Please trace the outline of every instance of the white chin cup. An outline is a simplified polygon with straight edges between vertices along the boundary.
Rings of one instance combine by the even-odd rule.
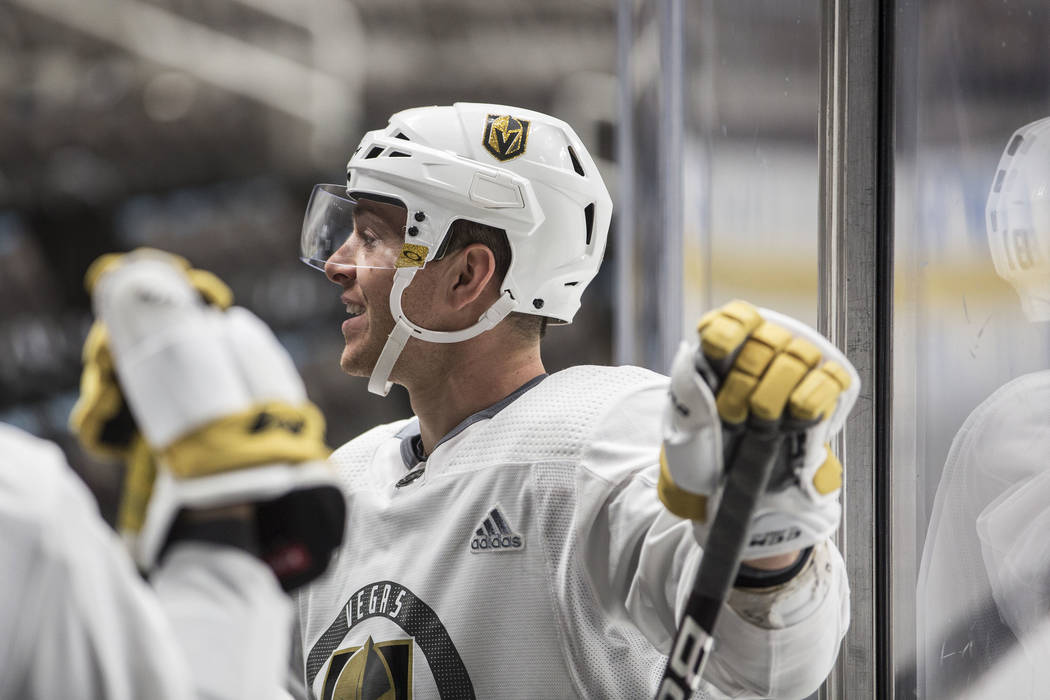
[[[401,297],[419,268],[399,268],[395,274],[389,302],[395,325],[384,346],[369,379],[368,390],[375,395],[386,396],[393,385],[389,377],[409,338],[414,337],[428,342],[441,343],[453,343],[468,340],[494,327],[516,308],[517,303],[507,290],[481,315],[476,323],[464,329],[456,331],[435,331],[421,328],[408,319],[401,307]]]

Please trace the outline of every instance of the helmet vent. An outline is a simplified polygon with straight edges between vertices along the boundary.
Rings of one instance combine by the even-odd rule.
[[[592,202],[584,208],[585,221],[586,225],[586,245],[590,245],[592,240],[594,217],[594,210],[595,206]]]
[[[568,146],[567,149],[575,172],[581,176],[585,176],[584,171],[574,150],[572,146]]]
[[[1024,139],[1023,135],[1015,135],[1008,146],[1007,150],[1007,154],[1012,156],[1018,151]]]
[[[387,154],[390,157],[411,157],[411,155],[407,153],[399,151],[392,151]]]
[[[401,132],[397,132],[399,133],[394,134],[394,138],[405,140],[407,141],[410,140],[408,136]]]
[[[579,281],[572,281],[574,282],[569,282],[564,284],[564,286],[569,287],[577,286],[579,283]]]
[[[993,191],[996,193],[1000,193],[1002,189],[1003,184],[1006,174],[1006,170],[1000,169],[997,173],[994,183]]]
[[[365,157],[365,159],[373,159],[378,157],[382,153],[384,149],[379,146],[375,146],[377,147],[373,147]]]

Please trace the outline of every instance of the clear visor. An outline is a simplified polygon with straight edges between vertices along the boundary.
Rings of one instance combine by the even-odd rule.
[[[394,269],[405,265],[397,262],[404,249],[406,209],[391,200],[378,201],[371,198],[354,198],[348,195],[344,185],[332,184],[319,184],[314,187],[305,214],[301,236],[300,259],[305,263],[322,271],[333,268],[355,268]]]

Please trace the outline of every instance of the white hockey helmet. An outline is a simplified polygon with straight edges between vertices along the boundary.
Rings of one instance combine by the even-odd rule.
[[[583,292],[598,271],[606,245],[612,206],[610,196],[589,153],[569,125],[545,114],[503,105],[459,103],[453,105],[410,109],[394,114],[385,129],[367,132],[349,161],[346,187],[321,184],[315,187],[304,221],[301,257],[308,264],[320,268],[345,238],[347,212],[351,211],[356,197],[393,201],[406,208],[408,221],[400,247],[393,255],[375,256],[366,264],[396,269],[389,305],[396,324],[370,377],[369,390],[383,395],[390,389],[389,375],[409,336],[432,342],[462,342],[491,328],[513,311],[547,317],[558,323],[571,323]],[[470,327],[453,333],[422,329],[405,316],[400,299],[417,270],[441,255],[453,221],[463,219],[505,230],[512,255],[498,300]]]
[[[1050,321],[1050,118],[1044,118],[1019,128],[1010,139],[1001,157],[986,205],[986,231],[996,272],[1013,286],[1020,297],[1023,311],[1030,321]]]

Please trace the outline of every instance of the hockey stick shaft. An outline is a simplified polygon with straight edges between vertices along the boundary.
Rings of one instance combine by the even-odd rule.
[[[698,688],[704,667],[713,645],[714,633],[719,613],[738,574],[749,526],[759,497],[765,492],[784,436],[772,425],[766,426],[752,419],[727,472],[721,500],[710,531],[698,571],[672,646],[655,700],[685,700]]]

